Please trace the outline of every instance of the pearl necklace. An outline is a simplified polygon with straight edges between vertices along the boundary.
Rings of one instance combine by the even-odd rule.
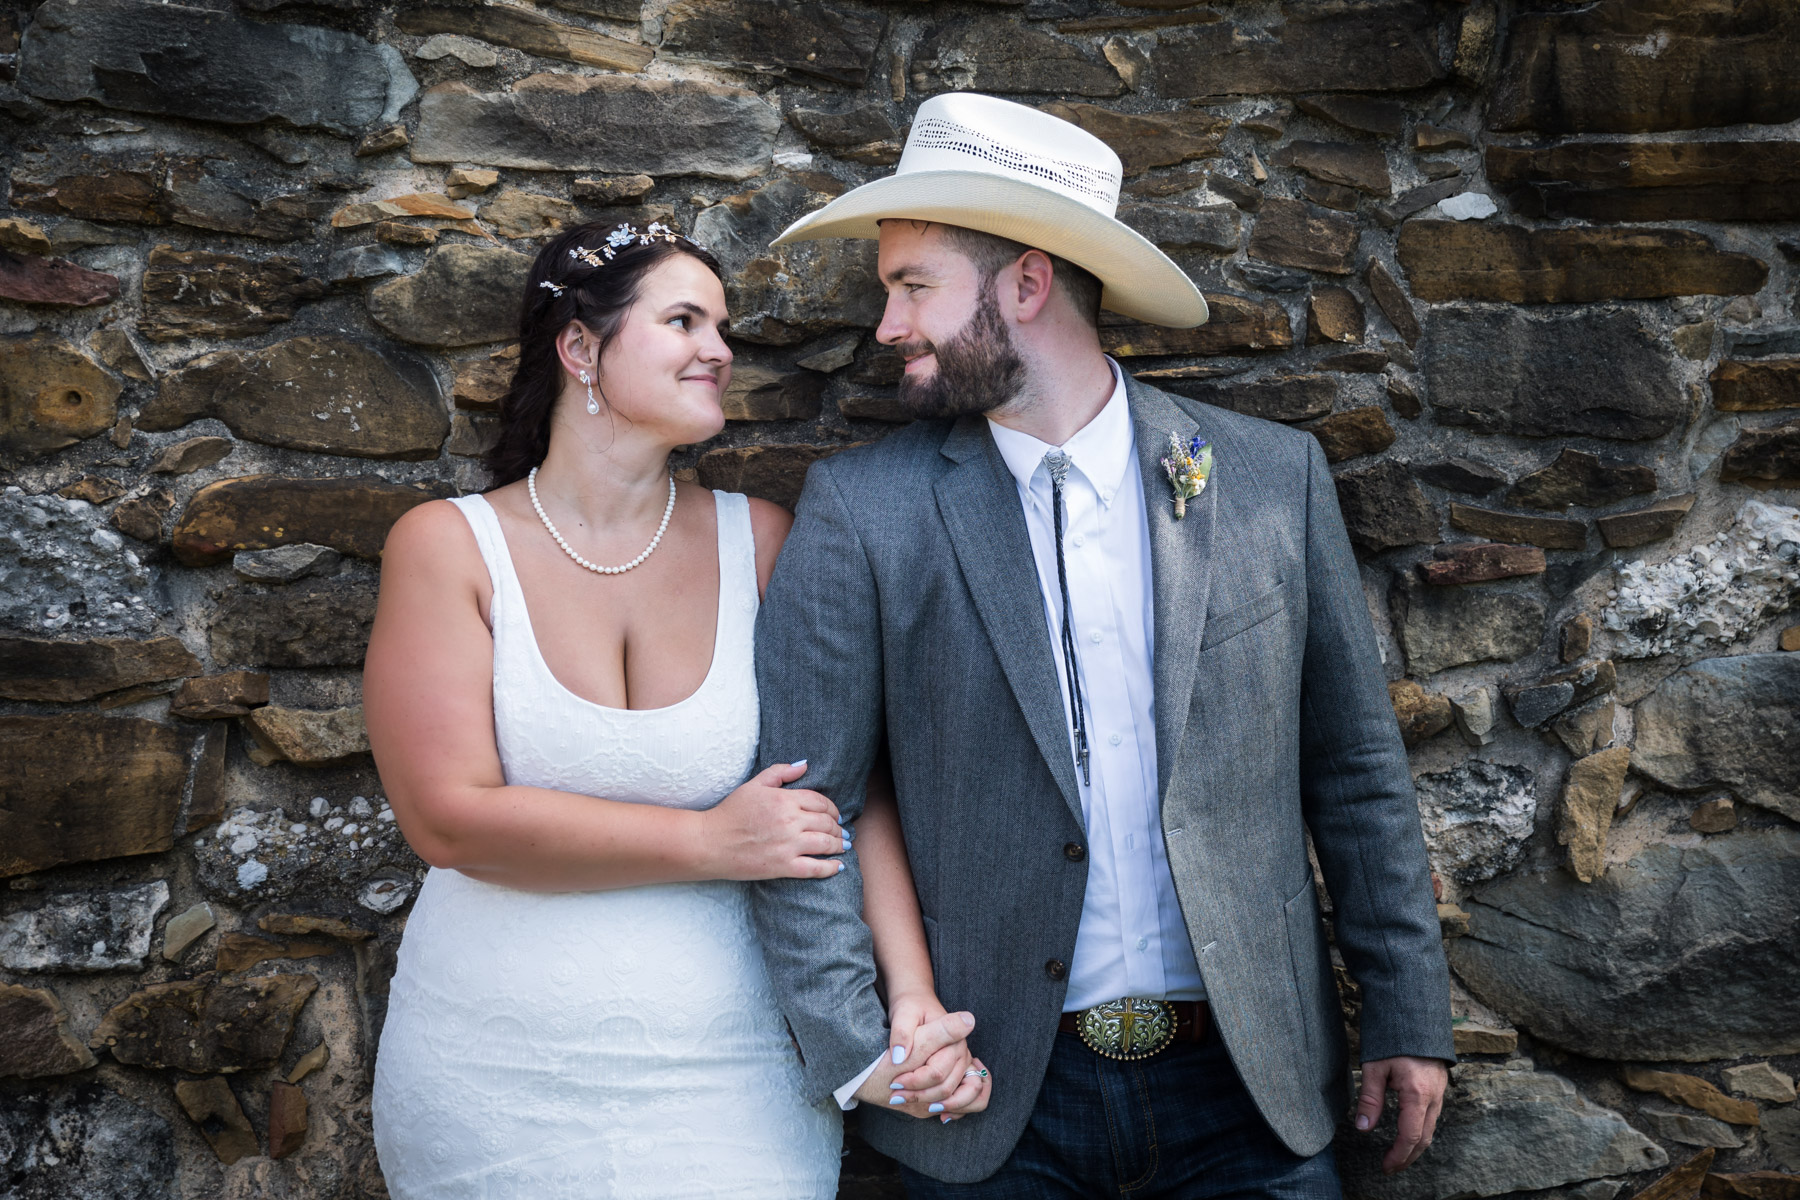
[[[551,521],[540,502],[535,484],[538,467],[532,467],[527,478],[529,495],[534,508],[544,526],[563,551],[578,565],[592,572],[602,574],[622,574],[642,564],[658,546],[666,530],[675,504],[676,484],[672,474],[669,480],[669,497],[656,534],[642,553],[632,560],[620,566],[608,567],[598,565],[584,558],[572,549]]]

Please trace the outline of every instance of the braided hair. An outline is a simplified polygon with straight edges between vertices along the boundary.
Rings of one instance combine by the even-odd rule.
[[[522,478],[547,456],[554,409],[564,389],[564,376],[555,340],[571,322],[581,322],[597,341],[596,358],[620,331],[649,271],[667,259],[682,253],[698,259],[723,280],[721,265],[705,248],[655,222],[643,229],[631,225],[609,226],[592,223],[569,228],[542,247],[527,277],[520,312],[518,364],[511,385],[499,403],[499,435],[485,457],[496,488]]]

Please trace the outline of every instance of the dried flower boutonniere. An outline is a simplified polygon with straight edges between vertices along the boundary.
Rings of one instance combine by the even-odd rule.
[[[1185,516],[1187,501],[1200,495],[1205,490],[1212,467],[1212,450],[1208,442],[1195,435],[1185,446],[1177,433],[1170,435],[1171,454],[1162,460],[1162,464],[1169,477],[1174,493],[1175,518],[1179,520]]]

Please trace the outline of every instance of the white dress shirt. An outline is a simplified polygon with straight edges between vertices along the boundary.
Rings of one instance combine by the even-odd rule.
[[[1086,832],[1088,875],[1064,1010],[1075,1011],[1123,997],[1200,1001],[1206,994],[1173,885],[1161,828],[1153,676],[1153,584],[1145,500],[1133,426],[1120,369],[1110,358],[1115,390],[1098,415],[1059,448],[1072,460],[1064,487],[1064,554],[1081,686],[1086,700],[1091,783],[1083,783],[1078,764],[1075,771]],[[1076,756],[1062,643],[1062,603],[1057,571],[1052,482],[1042,457],[1057,447],[989,420],[990,431],[1016,484],[1028,527],[1064,709],[1071,762]],[[882,1060],[878,1059],[834,1094],[842,1108],[854,1108],[853,1094]]]
[[[1145,499],[1134,430],[1120,369],[1109,359],[1116,385],[1098,415],[1059,448],[1072,460],[1065,483],[1063,545],[1079,677],[1086,702],[1091,784],[1075,772],[1086,829],[1089,871],[1064,1008],[1070,1012],[1122,997],[1200,1000],[1206,995],[1175,892],[1161,828],[1155,728],[1153,586]],[[1032,544],[1049,636],[1062,689],[1072,761],[1074,749],[1062,639],[1062,600],[1058,581],[1051,479],[1042,457],[1058,447],[990,421],[991,433],[1016,483]]]

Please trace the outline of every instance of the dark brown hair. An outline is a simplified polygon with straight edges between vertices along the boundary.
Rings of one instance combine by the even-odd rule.
[[[655,266],[680,253],[697,259],[722,278],[721,266],[707,250],[678,235],[671,240],[655,237],[644,244],[637,235],[646,231],[633,226],[631,239],[609,247],[608,238],[624,226],[595,224],[572,227],[551,240],[539,252],[526,281],[519,322],[519,361],[510,387],[499,403],[499,435],[485,457],[496,487],[524,478],[547,454],[554,409],[565,382],[555,340],[571,322],[580,321],[598,341],[595,361],[622,328],[626,314],[639,297],[644,278]],[[598,268],[571,253],[578,249],[601,256]]]
[[[974,264],[981,275],[984,285],[990,285],[1000,271],[1033,248],[1027,244],[995,235],[955,225],[942,225],[945,241]],[[1061,288],[1079,314],[1093,326],[1098,326],[1102,285],[1100,280],[1090,272],[1074,263],[1045,251],[1039,251],[1049,257],[1053,270],[1053,285]]]

